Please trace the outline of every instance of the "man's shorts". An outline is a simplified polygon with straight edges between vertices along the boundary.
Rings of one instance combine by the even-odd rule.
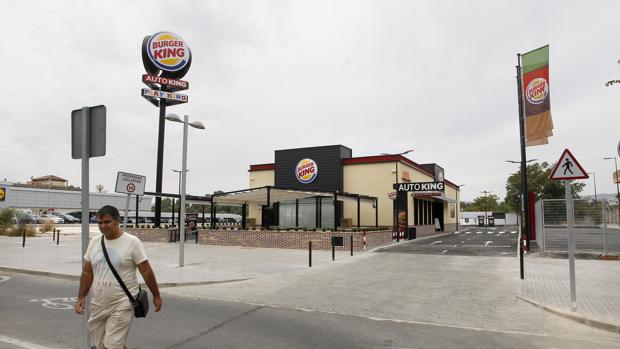
[[[132,308],[127,309],[125,304],[122,302],[118,304],[107,306],[101,306],[91,305],[91,314],[88,323],[89,331],[94,344],[97,349],[123,349],[127,339],[134,316],[134,312]]]

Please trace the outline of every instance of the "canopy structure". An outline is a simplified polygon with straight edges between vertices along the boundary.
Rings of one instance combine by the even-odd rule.
[[[372,203],[375,210],[375,224],[378,225],[377,198],[365,195],[341,192],[332,192],[308,190],[304,190],[271,186],[260,187],[215,194],[211,195],[212,209],[212,216],[213,214],[215,205],[242,205],[242,225],[245,225],[245,220],[247,204],[254,204],[270,206],[274,203],[284,201],[290,201],[307,198],[324,198],[332,200],[351,201],[357,202],[357,220],[359,228],[360,216],[360,205],[361,201]],[[334,229],[335,231],[338,223],[334,219]],[[336,205],[334,205],[334,210],[336,209]]]
[[[212,201],[216,204],[246,204],[250,203],[262,205],[270,205],[271,203],[283,201],[307,198],[314,197],[331,198],[335,196],[337,200],[357,200],[357,198],[364,201],[375,202],[378,198],[364,195],[340,192],[332,192],[305,190],[268,186],[260,187],[222,193],[212,194]]]

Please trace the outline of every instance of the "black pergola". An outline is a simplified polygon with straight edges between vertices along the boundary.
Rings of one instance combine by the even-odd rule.
[[[356,201],[357,205],[357,226],[360,227],[360,201],[371,202],[375,210],[375,225],[378,226],[378,203],[376,197],[358,194],[342,192],[337,191],[333,192],[310,190],[304,190],[271,186],[259,187],[214,194],[210,196],[211,206],[211,225],[215,228],[215,207],[217,204],[242,205],[242,227],[246,228],[246,219],[247,205],[251,203],[270,207],[275,202],[296,200],[296,226],[298,226],[299,214],[299,199],[310,198],[315,198],[318,206],[322,199],[333,200],[334,204],[334,231],[337,231],[337,223],[336,208],[338,200]]]

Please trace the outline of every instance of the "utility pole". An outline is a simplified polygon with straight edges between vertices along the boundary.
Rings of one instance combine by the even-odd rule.
[[[479,193],[484,193],[484,201],[485,217],[485,221],[484,226],[487,227],[488,227],[487,208],[487,203],[486,196],[487,198],[487,193],[491,193],[491,191],[488,191],[484,190],[486,191],[482,191]]]

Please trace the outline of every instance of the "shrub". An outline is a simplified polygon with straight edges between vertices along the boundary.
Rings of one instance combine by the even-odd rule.
[[[46,219],[41,226],[40,231],[43,232],[47,232],[52,231],[54,227],[54,223],[50,219]]]
[[[14,218],[16,214],[15,210],[11,208],[6,208],[1,210],[0,211],[0,234],[4,234],[6,233],[13,228],[14,222]]]
[[[23,236],[25,230],[26,236],[31,237],[37,236],[36,235],[36,231],[34,226],[32,225],[29,224],[25,225],[19,225],[14,228],[8,229],[6,233],[7,233],[7,236]]]

